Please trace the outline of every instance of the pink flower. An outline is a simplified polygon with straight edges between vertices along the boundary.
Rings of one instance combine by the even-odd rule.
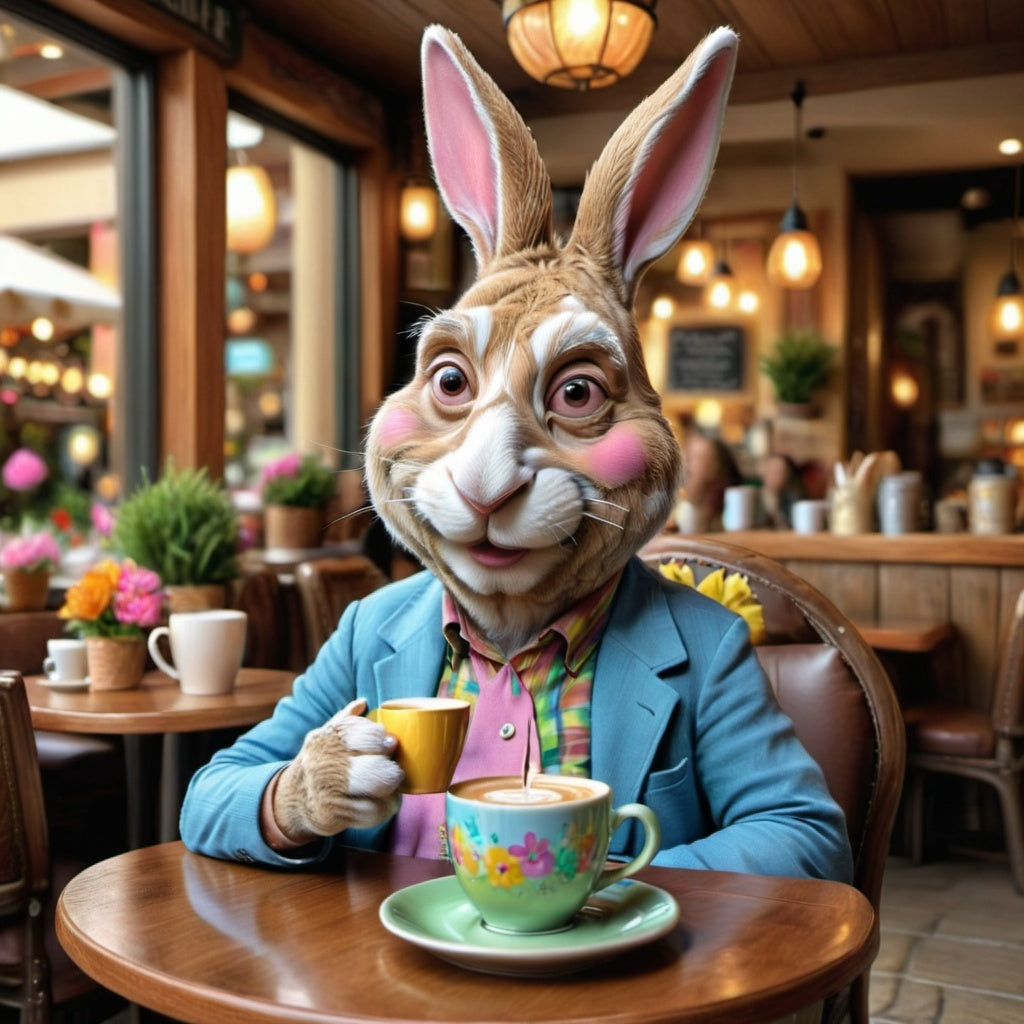
[[[8,542],[0,552],[0,569],[23,569],[30,571],[53,570],[61,560],[60,546],[50,533],[42,532],[36,534],[16,538]]]
[[[554,857],[550,849],[550,843],[548,839],[539,839],[534,832],[530,831],[525,834],[523,844],[509,846],[509,852],[519,860],[522,873],[528,877],[535,878],[543,877],[551,873],[555,864]]]
[[[161,590],[161,580],[155,572],[126,561],[122,566],[112,604],[115,619],[120,623],[147,627],[154,626],[160,621],[164,596]]]
[[[110,509],[105,505],[99,502],[94,502],[91,507],[90,514],[93,527],[100,536],[107,537],[111,534],[114,524],[114,516]]]
[[[4,484],[13,491],[29,491],[36,487],[47,479],[49,471],[44,460],[34,452],[26,448],[19,448],[12,453],[4,464],[2,471],[2,479]]]
[[[302,460],[300,453],[289,453],[274,461],[267,464],[263,469],[261,475],[261,481],[264,485],[269,481],[278,477],[293,477],[298,475]]]

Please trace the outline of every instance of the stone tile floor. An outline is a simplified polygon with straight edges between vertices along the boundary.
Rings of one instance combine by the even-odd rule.
[[[886,870],[881,907],[881,947],[872,970],[870,989],[871,1024],[1013,1024],[1024,1021],[1024,897],[1016,892],[1006,861],[953,857],[915,867],[902,857],[891,857]]]

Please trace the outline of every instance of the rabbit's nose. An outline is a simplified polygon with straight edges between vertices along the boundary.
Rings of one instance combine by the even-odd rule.
[[[482,516],[488,516],[516,495],[529,486],[529,481],[525,481],[513,486],[498,496],[485,502],[474,498],[459,487],[458,483],[453,478],[452,483],[462,500]]]

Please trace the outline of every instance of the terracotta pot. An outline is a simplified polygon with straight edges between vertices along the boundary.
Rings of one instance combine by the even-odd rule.
[[[144,674],[147,650],[145,638],[141,637],[86,637],[87,662],[91,690],[124,690],[138,687]]]
[[[816,419],[820,414],[820,410],[816,402],[812,401],[804,403],[789,403],[780,401],[776,403],[777,413],[780,418],[798,419]]]
[[[321,546],[323,541],[324,521],[324,509],[320,507],[299,507],[271,505],[264,509],[264,542],[266,548],[307,549]]]
[[[51,574],[49,570],[28,571],[23,569],[5,569],[3,573],[6,598],[6,606],[9,611],[32,611],[45,609],[48,601]]]
[[[227,596],[227,585],[221,583],[202,585],[169,585],[165,588],[167,596],[166,605],[168,613],[199,611],[224,608],[228,607]]]

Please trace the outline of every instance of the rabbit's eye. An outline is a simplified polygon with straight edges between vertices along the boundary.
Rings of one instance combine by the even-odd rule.
[[[437,368],[434,372],[432,378],[432,388],[434,396],[442,405],[455,405],[462,404],[470,400],[472,396],[468,378],[464,371],[458,366],[448,363]]]
[[[592,377],[576,373],[560,377],[550,390],[547,401],[547,407],[553,414],[575,418],[580,418],[588,416],[600,408],[608,398],[607,393],[602,385]]]

